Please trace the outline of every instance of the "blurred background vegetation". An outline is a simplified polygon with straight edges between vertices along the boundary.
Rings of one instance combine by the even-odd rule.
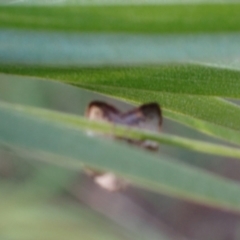
[[[240,90],[240,1],[159,1],[120,1],[108,0],[96,1],[72,0],[66,1],[0,0],[0,212],[0,236],[2,240],[37,239],[55,240],[68,239],[135,239],[240,240],[240,173],[240,131]],[[123,143],[86,135],[88,129],[106,133],[129,134],[132,130],[117,127],[91,124],[83,117],[86,107],[93,100],[105,101],[125,111],[145,102],[157,102],[162,106],[164,119],[161,133],[148,133],[140,130],[132,133],[134,138],[153,139],[159,142],[160,148],[157,153],[151,153]],[[109,192],[98,187],[81,169],[86,165],[105,171],[112,171],[130,182],[130,186],[121,192]]]

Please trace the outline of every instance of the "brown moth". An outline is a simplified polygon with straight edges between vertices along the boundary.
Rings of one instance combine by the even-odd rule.
[[[157,103],[152,103],[144,104],[138,107],[126,112],[122,112],[113,106],[107,103],[99,101],[94,101],[89,104],[87,109],[85,115],[89,120],[98,121],[105,121],[118,124],[144,129],[156,132],[159,132],[162,124],[162,114],[161,109]],[[118,177],[114,174],[110,172],[100,172],[86,167],[85,172],[90,176],[91,176],[96,183],[103,188],[109,191],[116,191],[124,188],[128,185],[126,181]],[[146,140],[144,141],[125,138],[118,138],[111,136],[116,139],[120,139],[126,141],[131,144],[139,146],[149,150],[153,150],[153,151],[158,149],[158,144],[155,142]]]

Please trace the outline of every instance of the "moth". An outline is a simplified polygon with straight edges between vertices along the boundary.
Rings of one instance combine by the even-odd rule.
[[[144,104],[138,107],[126,112],[122,112],[114,106],[102,101],[92,101],[88,106],[86,110],[85,115],[89,120],[102,122],[103,121],[109,122],[115,124],[125,125],[131,127],[139,128],[156,132],[159,132],[162,124],[162,112],[160,106],[156,103],[150,103]],[[93,178],[94,182],[98,184],[101,187],[109,191],[116,191],[125,188],[128,184],[125,180],[118,177],[113,173],[109,172],[100,172],[86,167],[85,171],[89,176]],[[113,139],[117,139],[126,141],[130,144],[132,144],[148,150],[156,151],[158,148],[158,144],[155,142],[147,140],[142,141],[126,138],[119,138],[112,136]]]

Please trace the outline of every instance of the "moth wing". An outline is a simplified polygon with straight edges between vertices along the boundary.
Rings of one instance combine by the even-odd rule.
[[[160,106],[156,103],[150,103],[148,104],[141,105],[141,106],[123,114],[122,115],[122,121],[127,125],[143,129],[149,130],[155,132],[159,132],[162,124],[162,114]],[[130,142],[146,149],[155,151],[159,148],[159,144],[156,142],[149,140],[142,141],[134,140],[129,140],[131,139],[127,140]]]
[[[134,109],[121,115],[123,123],[127,125],[136,127],[157,132],[161,130],[160,129],[162,124],[162,114],[160,106],[156,103],[148,103],[150,104],[145,104],[140,106],[140,107]]]

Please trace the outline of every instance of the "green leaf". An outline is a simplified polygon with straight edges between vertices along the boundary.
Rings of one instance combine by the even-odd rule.
[[[79,171],[85,164],[103,170],[111,170],[128,179],[135,184],[156,191],[169,195],[209,205],[217,206],[223,209],[240,210],[240,188],[239,184],[230,180],[210,174],[202,170],[191,167],[163,156],[159,157],[141,150],[132,148],[129,146],[97,138],[88,137],[86,133],[78,130],[74,124],[68,123],[63,124],[58,121],[39,119],[38,116],[28,115],[24,112],[19,112],[9,106],[8,107],[1,105],[0,110],[1,119],[0,130],[0,140],[10,145],[24,155],[29,153],[34,159],[39,160],[75,171]]]
[[[2,67],[0,71],[21,74],[25,74],[34,75],[56,79],[98,92],[103,93],[129,101],[133,103],[142,103],[152,101],[158,102],[164,110],[164,116],[168,117],[181,123],[208,134],[228,141],[236,144],[240,144],[240,130],[239,126],[240,110],[239,106],[230,102],[225,100],[225,97],[232,98],[239,98],[240,78],[240,72],[231,70],[222,69],[192,65],[167,65],[169,66],[124,68],[111,68],[103,69],[99,68],[81,69],[40,68],[16,67]]]
[[[194,5],[190,4],[185,5],[133,6],[68,6],[60,7],[37,7],[23,6],[20,8],[15,6],[7,7],[1,6],[0,13],[0,27],[5,28],[36,29],[45,30],[71,31],[112,32],[147,33],[163,33],[216,32],[225,32],[240,31],[239,23],[240,19],[239,13],[240,9],[240,4],[224,4],[198,4]],[[63,20],[68,18],[68,22]]]
[[[0,65],[0,72],[19,75],[36,76],[43,77],[49,79],[53,79],[73,84],[81,84],[94,85],[96,87],[106,87],[127,88],[130,90],[142,90],[155,91],[159,92],[185,95],[232,98],[240,98],[240,94],[239,90],[240,84],[240,71],[199,65],[185,64],[176,64],[167,64],[148,67],[139,66],[135,67],[112,67],[96,68],[92,67],[88,68],[63,68],[57,67],[15,66]]]
[[[151,140],[156,142],[187,149],[214,155],[230,157],[240,159],[240,150],[236,148],[229,147],[219,144],[213,144],[209,142],[205,142],[186,138],[162,133],[161,134],[148,131],[121,126],[115,125],[117,124],[111,125],[112,124],[90,121],[83,117],[60,113],[52,111],[45,110],[14,105],[10,107],[17,112],[25,113],[27,115],[31,115],[38,116],[44,119],[57,121],[61,123],[71,123],[71,125],[80,130],[93,131],[100,133],[113,135],[119,137],[140,140]],[[5,104],[0,104],[3,108],[7,108],[11,105]]]

